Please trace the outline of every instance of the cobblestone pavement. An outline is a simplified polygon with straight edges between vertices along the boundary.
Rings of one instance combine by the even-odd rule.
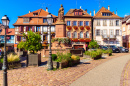
[[[120,53],[116,54],[113,54],[113,56],[107,57],[106,58],[106,59],[93,60],[89,62],[85,62],[74,67],[72,67],[61,69],[54,71],[47,71],[47,67],[42,66],[38,67],[28,67],[16,69],[10,70],[8,70],[8,86],[68,86],[77,79],[88,72],[89,71],[91,70],[102,63],[103,63],[113,58],[119,57],[120,56],[127,55],[130,53]],[[4,84],[3,83],[3,71],[0,70],[0,85]],[[44,63],[47,59],[48,58],[44,58]]]
[[[120,83],[121,81],[120,86],[130,86],[130,59],[125,66],[123,72],[122,73],[121,80]]]

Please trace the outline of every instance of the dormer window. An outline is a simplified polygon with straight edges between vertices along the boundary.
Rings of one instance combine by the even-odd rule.
[[[102,13],[102,16],[111,16],[113,14],[109,13]]]
[[[33,12],[33,16],[37,16],[38,14],[38,12],[34,13]]]
[[[23,18],[23,23],[29,23],[30,19],[28,18]]]
[[[74,15],[82,15],[83,11],[80,9],[81,10],[75,9],[74,11]]]
[[[43,19],[43,23],[47,23],[47,19]]]

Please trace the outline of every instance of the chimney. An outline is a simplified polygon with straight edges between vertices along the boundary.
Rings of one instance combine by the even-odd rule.
[[[87,12],[87,9],[84,10]]]
[[[31,13],[30,9],[29,12],[30,13]]]
[[[91,15],[91,10],[90,12],[90,17]]]
[[[94,10],[94,17],[95,15],[95,8]]]
[[[48,8],[46,6],[46,12],[48,12]]]
[[[110,6],[108,4],[108,10],[110,10]]]

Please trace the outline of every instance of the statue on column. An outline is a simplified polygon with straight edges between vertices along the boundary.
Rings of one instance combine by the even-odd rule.
[[[58,22],[61,22],[59,23],[64,22],[64,9],[62,4],[61,3],[61,7],[58,12]]]

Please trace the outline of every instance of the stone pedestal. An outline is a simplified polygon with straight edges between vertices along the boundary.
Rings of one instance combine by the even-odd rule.
[[[66,37],[66,24],[62,23],[60,24],[56,24],[55,28],[56,26],[56,36],[54,37],[58,38],[62,37]]]

